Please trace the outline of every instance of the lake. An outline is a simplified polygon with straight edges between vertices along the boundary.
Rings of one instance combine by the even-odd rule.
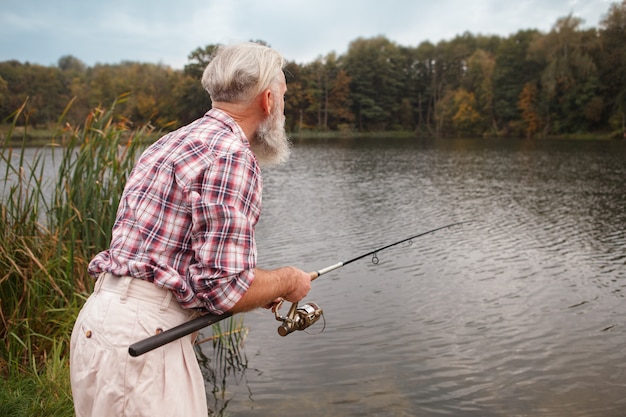
[[[238,353],[219,359],[211,343],[200,345],[208,365],[204,366],[210,408],[218,415],[235,416],[570,416],[626,416],[626,160],[626,142],[469,139],[430,140],[382,139],[297,140],[289,163],[264,172],[263,216],[257,230],[260,268],[294,265],[310,272],[343,261],[410,236],[454,222],[472,221],[378,252],[378,265],[369,256],[319,277],[304,302],[313,301],[324,310],[324,318],[308,329],[282,337],[277,334],[278,322],[268,310],[246,313],[242,320],[249,331]]]
[[[247,330],[243,345],[235,351],[216,350],[210,342],[200,345],[199,356],[203,364],[210,409],[218,416],[474,416],[478,417],[541,416],[625,416],[626,407],[626,141],[578,141],[471,139],[377,139],[297,140],[288,164],[264,172],[263,214],[257,229],[260,268],[294,265],[313,272],[417,234],[455,222],[470,221],[378,252],[376,265],[369,256],[319,277],[304,302],[315,302],[323,309],[325,317],[305,331],[282,337],[277,334],[278,321],[264,309],[239,316]],[[44,183],[53,185],[61,149],[26,149],[26,161],[45,154]]]

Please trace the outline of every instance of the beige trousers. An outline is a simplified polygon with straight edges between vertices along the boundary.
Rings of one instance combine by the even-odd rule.
[[[131,357],[128,352],[129,345],[163,330],[169,329],[190,319],[191,313],[181,308],[170,291],[160,289],[153,284],[139,279],[102,274],[97,280],[94,292],[89,298],[79,314],[72,333],[70,348],[70,374],[76,417],[184,417],[206,417],[208,413],[204,381],[192,346],[192,335],[182,338],[138,357]]]

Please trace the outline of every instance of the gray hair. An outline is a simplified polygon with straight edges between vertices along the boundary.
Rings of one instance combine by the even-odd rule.
[[[267,88],[272,89],[274,83],[278,81],[286,62],[281,54],[266,46],[251,42],[247,42],[228,46],[220,46],[205,69],[202,78],[202,85],[208,92],[213,102],[247,103]]]

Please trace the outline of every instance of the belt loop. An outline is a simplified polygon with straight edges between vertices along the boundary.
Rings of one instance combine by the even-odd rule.
[[[120,284],[121,291],[120,294],[120,300],[122,304],[126,303],[128,296],[128,292],[131,281],[133,278],[130,276],[124,276],[122,277],[118,278],[122,280]]]
[[[99,292],[108,273],[104,272],[101,272],[96,280],[93,293],[95,294]]]
[[[166,294],[162,302],[160,307],[160,311],[162,312],[166,311],[169,307],[172,297],[172,291],[168,289],[165,289],[166,293]]]

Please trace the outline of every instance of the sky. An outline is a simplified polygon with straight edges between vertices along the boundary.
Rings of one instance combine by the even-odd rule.
[[[437,43],[468,32],[472,34],[508,36],[522,29],[536,29],[548,33],[560,17],[571,15],[584,19],[582,28],[597,27],[615,0],[301,0],[112,0],[106,1],[84,0],[0,0],[0,61],[14,60],[54,67],[62,56],[72,55],[91,67],[96,64],[116,64],[126,61],[161,64],[177,69],[182,69],[195,49],[210,45],[252,40],[263,40],[283,54],[287,60],[308,63],[331,52],[341,55],[347,52],[350,42],[360,37],[369,38],[381,35],[402,46],[416,46],[425,41]]]

